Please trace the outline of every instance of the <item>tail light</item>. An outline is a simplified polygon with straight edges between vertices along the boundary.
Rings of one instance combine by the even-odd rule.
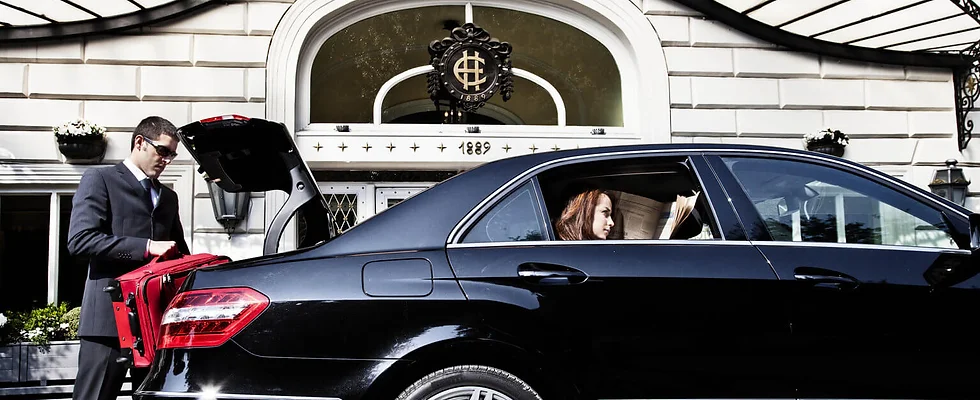
[[[218,289],[197,290],[179,293],[171,302],[161,321],[161,334],[159,348],[183,348],[219,346],[242,330],[269,306],[269,298],[252,288],[220,288]]]
[[[233,119],[236,120],[248,121],[250,119],[247,117],[235,114],[230,115],[225,115],[207,118],[201,120],[198,122],[205,123],[213,122],[217,121]]]

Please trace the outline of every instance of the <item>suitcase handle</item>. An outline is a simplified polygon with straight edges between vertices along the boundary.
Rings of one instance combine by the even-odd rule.
[[[178,251],[174,251],[176,252],[167,253],[163,255],[154,256],[148,264],[154,264],[167,261],[181,258],[183,255]]]

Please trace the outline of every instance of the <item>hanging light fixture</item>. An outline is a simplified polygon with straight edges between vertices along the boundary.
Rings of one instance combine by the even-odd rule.
[[[250,192],[228,192],[222,189],[212,181],[208,181],[208,187],[214,214],[216,220],[223,226],[230,236],[238,224],[246,218],[250,202]]]
[[[971,182],[965,178],[962,169],[956,166],[958,160],[952,159],[946,160],[946,169],[937,169],[934,175],[934,178],[929,185],[931,191],[935,194],[959,205],[964,206],[968,187]]]

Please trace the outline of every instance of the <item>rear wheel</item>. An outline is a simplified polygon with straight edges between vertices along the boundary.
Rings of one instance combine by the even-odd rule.
[[[403,391],[395,400],[468,400],[472,399],[485,400],[541,400],[540,396],[527,384],[519,378],[505,371],[492,367],[476,365],[460,365],[439,370],[420,379]]]

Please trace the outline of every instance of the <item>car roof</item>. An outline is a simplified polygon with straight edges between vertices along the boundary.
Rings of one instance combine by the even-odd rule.
[[[443,249],[452,230],[474,209],[499,189],[532,168],[555,161],[595,155],[606,155],[654,152],[697,154],[703,152],[721,152],[794,155],[814,159],[823,159],[874,175],[921,194],[929,194],[919,188],[853,161],[813,152],[772,146],[725,144],[652,144],[609,146],[544,152],[501,159],[483,164],[440,183],[359,224],[319,249],[316,255],[329,256],[385,252]],[[962,209],[951,203],[945,202],[957,209]]]

